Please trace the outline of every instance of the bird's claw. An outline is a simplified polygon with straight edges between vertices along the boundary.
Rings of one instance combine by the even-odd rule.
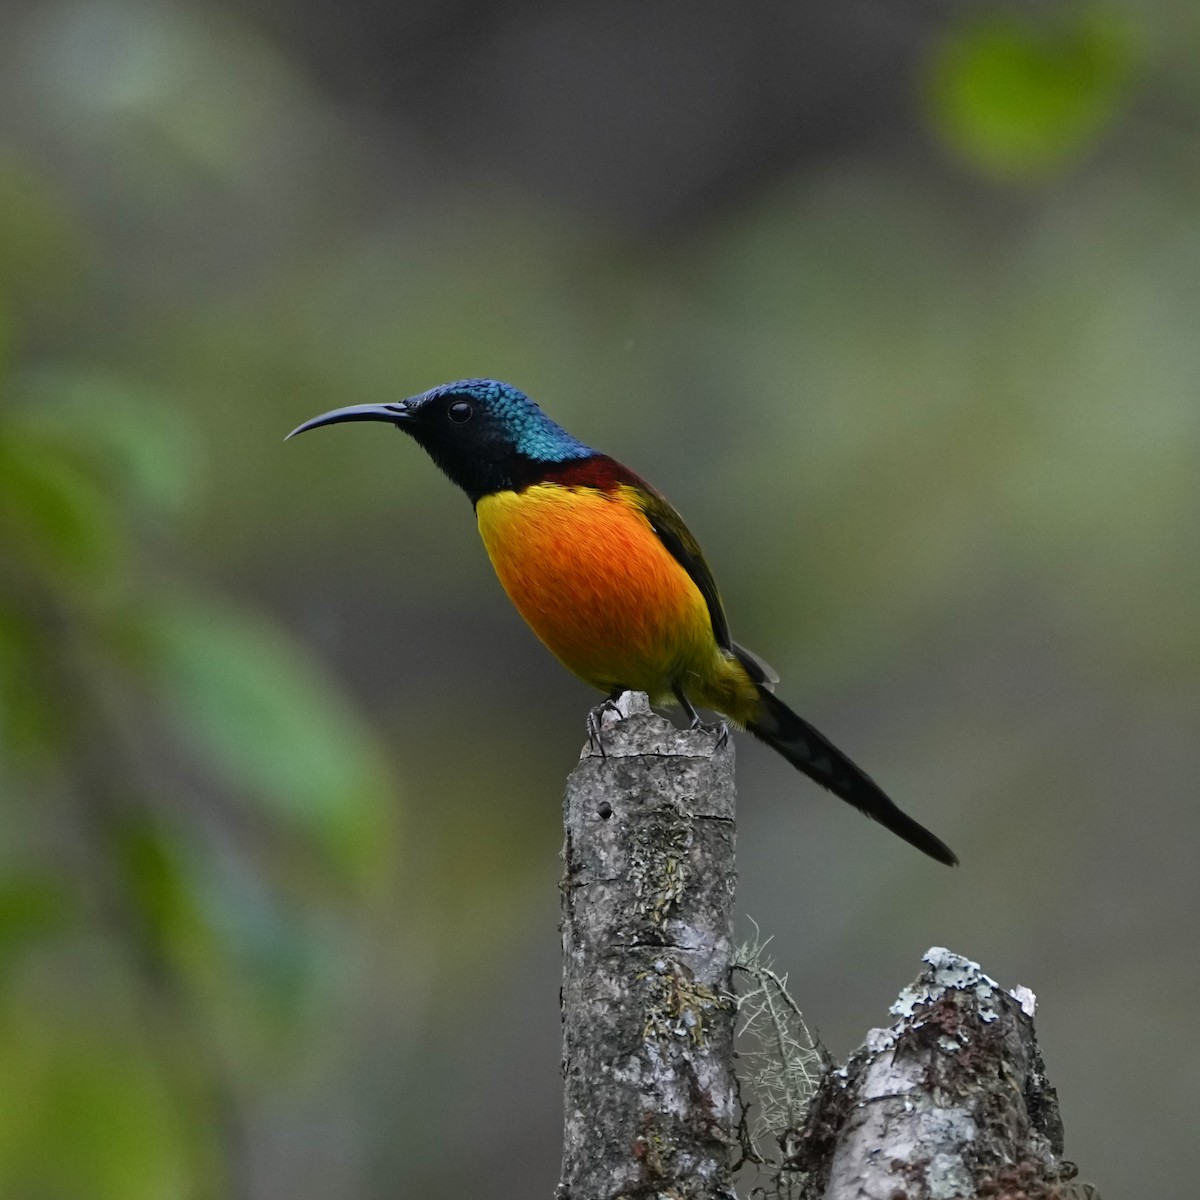
[[[601,723],[596,709],[589,711],[586,724],[589,749],[593,752],[598,752],[601,757],[606,757],[601,736]]]
[[[689,731],[695,731],[703,727],[703,721],[681,686],[676,684],[673,689],[674,696],[686,715],[690,720]]]
[[[602,736],[603,728],[603,717],[608,713],[615,713],[618,717],[623,715],[618,705],[616,696],[610,695],[600,704],[589,711],[587,719],[587,731],[589,748],[603,758],[607,757],[603,744]]]

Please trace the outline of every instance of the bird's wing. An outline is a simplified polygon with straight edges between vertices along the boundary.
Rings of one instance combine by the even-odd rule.
[[[734,647],[717,587],[698,543],[677,511],[662,496],[642,481],[638,487],[640,506],[652,528],[664,546],[689,575],[706,602],[715,638],[719,646],[732,652]]]
[[[719,646],[735,655],[753,680],[771,692],[780,677],[769,664],[752,652],[732,641],[720,596],[710,570],[699,545],[679,514],[660,493],[641,481],[637,490],[641,493],[642,511],[664,546],[684,569],[700,591],[706,602],[715,638]]]
[[[752,679],[763,686],[768,691],[774,691],[774,687],[779,681],[779,675],[769,664],[758,655],[739,644],[734,643],[732,649],[735,655],[746,669]]]

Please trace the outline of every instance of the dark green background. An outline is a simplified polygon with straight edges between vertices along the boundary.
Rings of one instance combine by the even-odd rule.
[[[1198,899],[1200,207],[1200,10],[1189,0],[1104,5],[588,3],[352,4],[8,0],[0,58],[0,1194],[19,1200],[237,1200],[550,1195],[558,1172],[558,801],[594,697],[538,647],[493,580],[465,501],[412,445],[378,426],[331,429],[284,446],[287,429],[335,405],[392,400],[457,376],[498,375],[530,391],[563,424],[655,481],[686,515],[721,581],[734,633],[780,669],[783,693],[960,853],[961,869],[944,871],[740,740],[740,911],[759,922],[808,1019],[837,1055],[853,1048],[935,943],[1039,994],[1042,1047],[1063,1102],[1069,1153],[1112,1198],[1185,1195],[1194,1176]]]

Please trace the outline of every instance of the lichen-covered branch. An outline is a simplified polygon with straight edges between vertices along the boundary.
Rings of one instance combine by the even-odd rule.
[[[745,1131],[749,1142],[745,1157],[773,1182],[755,1187],[749,1194],[756,1200],[790,1200],[798,1185],[798,1175],[787,1165],[794,1156],[793,1138],[802,1125],[821,1077],[824,1058],[788,988],[788,976],[777,972],[756,925],[753,921],[755,937],[737,947],[733,965],[738,988],[738,1073],[741,1098],[753,1115]]]
[[[1097,1195],[1089,1185],[1074,1182],[1075,1167],[1062,1159],[1063,1132],[1055,1093],[1045,1075],[1033,1028],[1034,996],[1026,989],[1005,991],[970,961],[940,948],[926,953],[927,968],[891,1008],[897,1020],[890,1028],[874,1030],[846,1066],[825,1076],[797,1140],[794,1166],[806,1173],[803,1200],[949,1200],[966,1197],[988,1200],[1083,1200]]]
[[[893,1007],[894,1025],[874,1031],[844,1068],[825,1071],[804,1113],[817,1056],[797,1009],[757,943],[735,960],[731,926],[735,884],[733,753],[722,730],[680,730],[651,712],[644,696],[629,693],[592,713],[592,737],[567,785],[562,896],[565,1135],[559,1200],[734,1200],[730,1170],[742,1147],[770,1178],[750,1195],[819,1200],[1097,1200],[1062,1157],[1063,1135],[1054,1091],[1045,1076],[1033,1026],[1034,998],[1026,989],[1004,990],[970,961],[939,948],[925,955],[926,969]],[[748,1148],[732,1066],[735,1010],[731,974],[734,963],[749,981],[742,991],[743,1019],[756,1039],[748,1060],[754,1096],[783,1154],[769,1163]]]
[[[565,1128],[560,1200],[734,1200],[730,1177],[739,1114],[732,1068],[734,1012],[731,996],[732,916],[735,884],[733,749],[723,730],[680,730],[651,712],[644,695],[628,693],[592,713],[593,735],[567,785],[562,899]]]

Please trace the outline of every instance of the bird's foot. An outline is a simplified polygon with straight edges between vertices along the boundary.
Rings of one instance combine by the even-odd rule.
[[[602,737],[604,716],[610,713],[616,714],[619,718],[624,715],[616,702],[625,689],[617,689],[611,693],[598,705],[589,711],[587,719],[587,729],[589,748],[603,758],[607,757],[604,747]]]
[[[676,699],[683,709],[685,714],[690,718],[689,730],[694,731],[703,727],[703,721],[683,690],[680,686],[676,685],[672,688]]]
[[[586,724],[589,749],[594,752],[598,752],[601,757],[606,757],[602,739],[601,713],[607,710],[608,700],[601,705],[589,711]]]

